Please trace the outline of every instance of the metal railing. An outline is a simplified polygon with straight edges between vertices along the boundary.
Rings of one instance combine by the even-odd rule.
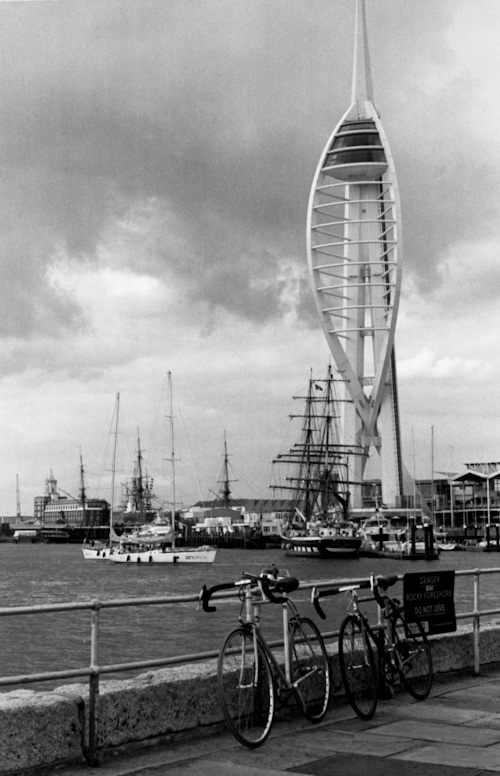
[[[106,609],[179,604],[199,601],[199,593],[190,595],[119,599],[103,601],[97,599],[87,602],[65,603],[25,606],[0,607],[0,617],[88,610],[91,614],[90,635],[90,664],[84,667],[4,677],[0,677],[0,688],[12,685],[34,683],[80,677],[89,677],[88,742],[88,749],[83,753],[90,765],[97,765],[97,701],[99,690],[99,680],[101,675],[155,667],[159,668],[207,660],[218,657],[218,649],[166,657],[100,665],[99,646],[99,637],[102,611]],[[490,609],[480,610],[480,579],[482,575],[500,574],[500,568],[455,571],[456,576],[473,576],[473,597],[474,607],[472,611],[456,613],[456,620],[472,619],[473,639],[473,674],[478,676],[480,669],[480,619],[484,617],[500,614],[500,606]],[[301,583],[301,591],[332,584],[332,579],[321,582],[309,583]],[[366,581],[366,577],[334,580],[334,585],[354,584]],[[224,591],[213,598],[237,598],[238,591]],[[323,631],[322,635],[328,638],[337,636],[339,631]],[[282,639],[270,643],[271,647],[284,645]],[[398,575],[398,580],[403,580],[405,575]]]

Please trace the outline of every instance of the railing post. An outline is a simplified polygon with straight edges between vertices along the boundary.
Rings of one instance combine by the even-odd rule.
[[[393,694],[392,689],[386,682],[384,667],[385,643],[385,612],[377,602],[377,623],[378,629],[376,634],[377,652],[378,684],[378,694],[380,699],[387,699],[391,698]]]
[[[480,593],[480,571],[476,568],[474,571],[474,602],[473,625],[473,672],[475,676],[478,676],[480,672]]]
[[[99,620],[101,604],[97,599],[92,602],[91,617],[91,673],[89,677],[89,702],[88,725],[88,752],[86,756],[89,765],[94,766],[100,765],[97,754],[98,742],[98,712],[97,707],[98,703],[99,691]]]

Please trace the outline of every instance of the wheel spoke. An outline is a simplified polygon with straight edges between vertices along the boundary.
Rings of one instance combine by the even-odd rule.
[[[339,636],[339,664],[346,694],[353,709],[358,716],[363,719],[370,719],[374,713],[377,705],[378,693],[377,674],[372,649],[369,641],[361,629],[360,623],[357,617],[350,615],[342,623]]]
[[[330,690],[330,676],[328,656],[322,637],[315,623],[307,618],[301,618],[295,622],[290,636],[291,668],[291,676],[292,682],[299,707],[306,718],[313,722],[318,722],[325,716],[328,706]]]
[[[432,686],[433,677],[430,647],[420,622],[407,623],[401,612],[398,612],[393,620],[394,661],[402,682],[410,694],[418,700],[423,700],[428,696]]]
[[[260,644],[254,645],[253,635],[250,630],[238,628],[229,635],[220,651],[218,665],[218,682],[219,696],[226,720],[235,737],[245,746],[256,747],[263,743],[269,734],[273,720],[274,708],[274,683],[269,662]]]

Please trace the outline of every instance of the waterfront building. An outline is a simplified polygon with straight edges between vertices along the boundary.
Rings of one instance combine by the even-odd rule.
[[[405,497],[404,508],[397,513],[412,516],[419,522],[423,517],[426,521],[432,522],[436,529],[471,538],[482,538],[486,533],[486,527],[500,525],[500,462],[480,462],[465,465],[465,471],[461,473],[450,472],[440,473],[433,479],[417,479],[414,494],[409,494]],[[367,510],[385,506],[376,500],[375,496],[380,486],[380,480],[363,483],[363,507]],[[496,537],[496,528],[491,535]]]
[[[45,491],[43,495],[34,497],[34,517],[36,521],[43,521],[46,506],[52,501],[59,499],[59,494],[57,488],[57,481],[53,474],[52,469],[49,476],[45,481]]]
[[[102,526],[109,525],[109,504],[105,499],[89,498],[85,496],[75,499],[68,494],[59,493],[57,481],[51,469],[49,477],[45,480],[45,493],[41,496],[34,497],[34,515],[35,521],[43,525],[52,525],[63,524],[69,528],[79,528],[91,526]]]
[[[106,500],[87,498],[84,503],[77,499],[62,497],[47,504],[44,513],[42,522],[46,524],[64,523],[68,528],[76,528],[92,526],[103,526],[109,524],[109,504]]]
[[[231,499],[228,507],[224,503],[224,499],[219,498],[211,501],[199,502],[188,509],[181,510],[179,517],[181,523],[196,531],[231,533],[237,532],[248,533],[257,531],[264,536],[275,536],[279,534],[281,524],[290,511],[291,501],[280,499]]]
[[[404,494],[404,480],[399,421],[394,341],[401,282],[400,209],[397,181],[391,151],[374,102],[367,38],[365,1],[357,0],[354,57],[351,104],[338,123],[323,150],[312,184],[307,216],[307,251],[309,268],[318,315],[345,391],[342,423],[344,444],[357,445],[364,455],[350,456],[351,501],[353,508],[362,508],[362,487],[368,455],[373,448],[377,451],[380,466],[383,503],[391,507],[401,506]]]

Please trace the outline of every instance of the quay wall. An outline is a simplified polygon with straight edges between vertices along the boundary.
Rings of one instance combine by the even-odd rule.
[[[97,746],[101,755],[123,747],[143,747],[171,741],[178,737],[200,737],[217,733],[223,727],[223,716],[217,697],[216,661],[205,662],[150,671],[132,679],[124,680],[101,679],[97,715]],[[89,709],[88,684],[63,685],[51,691],[43,692],[24,689],[0,693],[0,776],[24,775],[55,769],[60,766],[84,763],[89,745],[88,725]],[[431,638],[434,672],[436,676],[456,672],[472,673],[474,662],[473,636],[471,625],[461,627],[454,633]],[[480,632],[480,660],[482,668],[500,662],[500,627],[496,625],[483,625]],[[332,654],[332,668],[334,676],[338,676],[337,654]]]

